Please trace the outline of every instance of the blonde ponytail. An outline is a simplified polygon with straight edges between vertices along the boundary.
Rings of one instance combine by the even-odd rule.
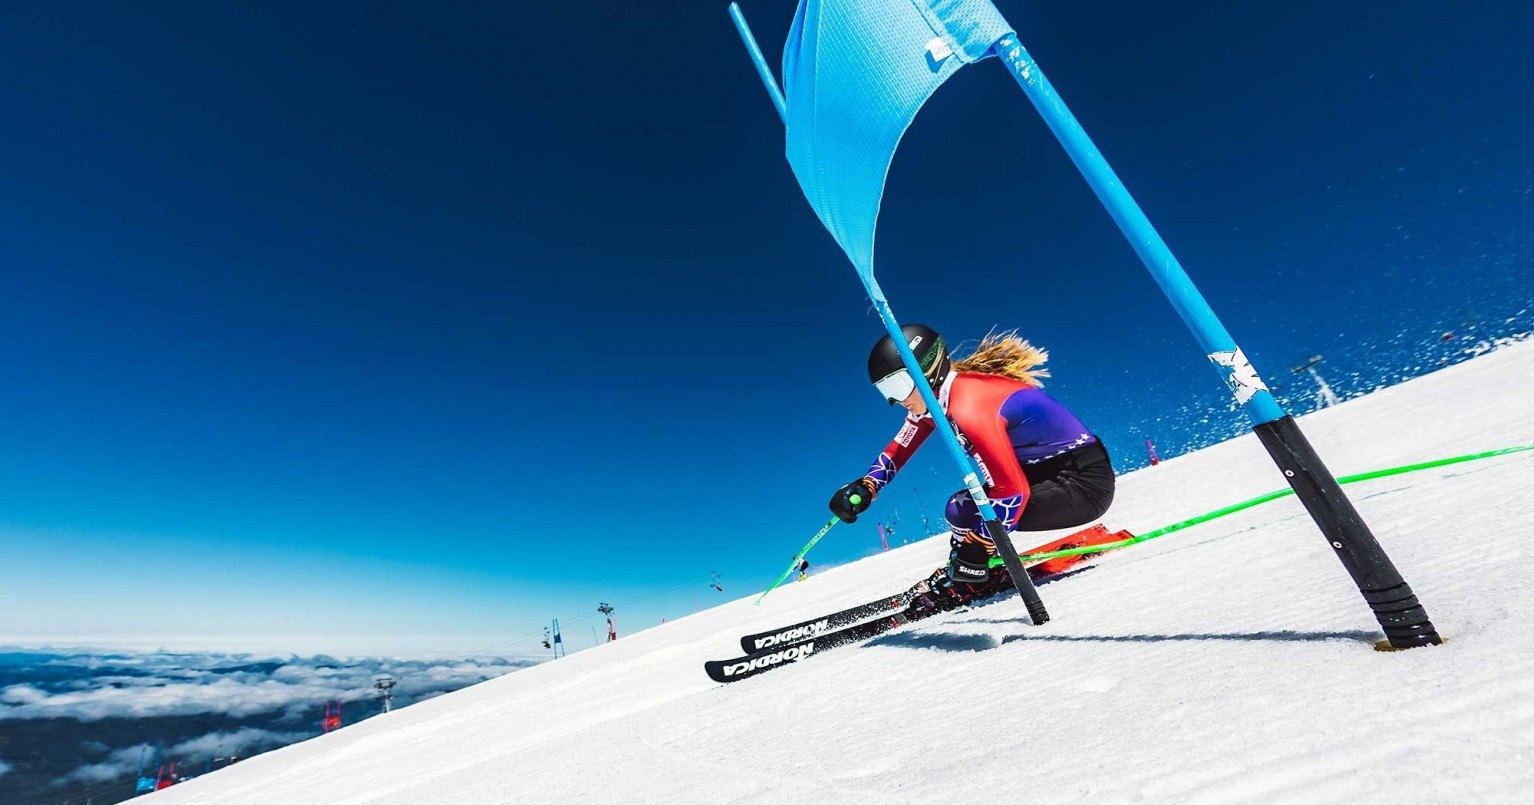
[[[1041,378],[1050,376],[1048,370],[1041,367],[1048,359],[1047,351],[1034,346],[1018,336],[1015,330],[999,332],[993,331],[983,338],[971,355],[954,361],[953,368],[956,372],[962,372],[995,375],[1013,379],[1035,388],[1043,388]]]

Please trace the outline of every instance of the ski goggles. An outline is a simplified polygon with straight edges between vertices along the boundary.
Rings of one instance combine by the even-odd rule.
[[[879,393],[886,397],[890,404],[894,405],[906,399],[915,389],[915,382],[907,370],[901,369],[875,382],[874,384]]]

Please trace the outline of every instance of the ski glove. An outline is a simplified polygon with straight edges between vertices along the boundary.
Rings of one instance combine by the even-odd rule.
[[[949,579],[975,584],[983,584],[989,577],[989,552],[984,544],[977,542],[963,542],[951,550],[948,572]]]
[[[830,511],[844,523],[854,523],[858,515],[867,510],[876,495],[872,487],[866,478],[861,478],[840,488],[832,497],[829,503]]]

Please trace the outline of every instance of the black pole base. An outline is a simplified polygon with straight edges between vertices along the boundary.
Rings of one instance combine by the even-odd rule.
[[[1399,647],[1395,646],[1388,640],[1381,640],[1376,642],[1373,647],[1375,651],[1385,653],[1391,653],[1403,651],[1417,646]],[[1442,638],[1439,645],[1450,642],[1449,638]]]
[[[1033,601],[1025,601],[1027,610],[1034,625],[1042,625],[1051,619],[1042,601],[1036,597]]]
[[[1398,649],[1443,643],[1424,609],[1338,484],[1290,416],[1256,426],[1254,431],[1324,535],[1374,613],[1390,645]]]
[[[1423,608],[1407,583],[1403,582],[1397,586],[1383,591],[1360,590],[1385,632],[1388,644],[1398,649],[1440,644],[1444,641],[1438,634]]]
[[[1027,610],[1034,625],[1042,625],[1051,619],[1040,596],[1009,537],[1008,533],[998,520],[986,520],[985,527],[998,553],[1003,559],[1007,570]]]

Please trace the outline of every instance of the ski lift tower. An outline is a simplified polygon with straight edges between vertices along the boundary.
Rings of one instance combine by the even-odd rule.
[[[1314,355],[1292,368],[1292,372],[1296,374],[1304,371],[1309,373],[1317,383],[1319,388],[1319,408],[1331,407],[1338,404],[1339,400],[1333,391],[1316,370],[1315,366],[1323,359],[1321,355]]]
[[[378,675],[374,681],[374,687],[379,691],[379,695],[383,702],[384,713],[391,712],[392,706],[392,701],[394,697],[393,690],[398,681],[393,677],[388,675]]]
[[[606,616],[609,629],[608,638],[608,642],[616,641],[617,637],[615,626],[612,615],[614,611],[614,607],[604,602],[605,603],[599,603],[598,612]]]

